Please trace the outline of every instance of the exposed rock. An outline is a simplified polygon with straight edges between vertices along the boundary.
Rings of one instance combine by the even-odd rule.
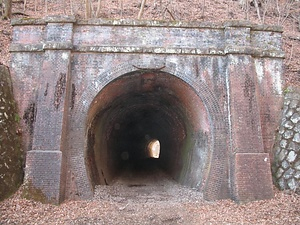
[[[294,151],[290,151],[290,152],[287,157],[287,161],[291,163],[292,162],[294,162],[295,158],[296,160],[297,155]]]
[[[295,125],[299,120],[300,122],[300,115],[298,113],[294,113],[292,117],[291,116],[291,120]]]
[[[298,179],[300,178],[300,171],[297,171],[294,175],[295,178]]]
[[[284,139],[280,141],[280,147],[282,148],[286,148],[288,142],[286,141],[288,140],[284,140]]]
[[[300,185],[300,159],[299,155],[300,149],[300,113],[298,113],[300,108],[299,106],[300,100],[300,88],[294,87],[289,87],[284,102],[283,114],[282,116],[281,125],[279,128],[277,144],[275,144],[274,152],[275,154],[275,161],[273,164],[273,170],[275,182],[280,189],[289,189],[293,191],[297,190]],[[282,151],[277,151],[279,147]]]
[[[290,189],[295,191],[298,186],[297,183],[294,178],[292,178],[288,180],[287,184],[289,188]]]
[[[279,129],[279,134],[281,134],[282,135],[285,131],[284,125],[283,127],[282,125]]]
[[[286,183],[284,178],[283,177],[279,179],[278,182],[279,188],[282,190],[286,189]]]
[[[295,127],[294,126],[294,131],[298,133],[300,133],[300,124],[299,121]]]
[[[285,133],[283,135],[283,136],[285,139],[289,139],[293,137],[294,133],[293,131],[289,130],[285,131]]]
[[[296,133],[294,136],[293,141],[299,143],[300,143],[300,133]]]
[[[290,101],[289,107],[293,109],[297,107],[298,101],[299,100],[294,99]]]
[[[279,129],[279,134],[281,134],[282,135],[285,131],[284,125],[283,127],[282,125]]]
[[[291,100],[288,99],[284,101],[284,104],[285,108],[284,109],[288,109],[290,107],[288,107],[291,101]],[[284,110],[284,114],[287,112]]]
[[[290,108],[286,105],[284,105],[282,113],[284,114],[282,115],[286,115],[286,114],[289,109]],[[286,118],[281,118],[284,119]]]
[[[294,126],[294,124],[289,120],[285,122],[283,126],[288,129],[292,129]]]
[[[284,178],[287,179],[291,178],[293,174],[295,171],[295,170],[290,168],[290,169],[287,170],[283,175]]]
[[[300,170],[300,160],[298,161],[294,164],[294,168],[297,170]]]
[[[289,168],[290,165],[285,159],[282,163],[282,167],[285,169]]]
[[[288,153],[287,150],[283,149],[282,149],[278,156],[279,161],[283,161],[287,154]]]
[[[279,178],[281,177],[284,171],[282,168],[279,168],[276,174],[276,177]]]
[[[294,110],[293,109],[289,109],[285,115],[288,119],[289,118],[294,114]]]
[[[279,154],[281,150],[281,148],[277,146],[275,152],[276,155],[280,155]]]
[[[298,152],[299,150],[299,145],[298,145],[294,142],[290,142],[287,149],[292,150]]]

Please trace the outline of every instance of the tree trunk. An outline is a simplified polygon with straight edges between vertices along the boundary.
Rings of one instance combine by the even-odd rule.
[[[90,0],[85,0],[86,11],[85,12],[86,19],[87,19],[91,18],[91,12],[92,14],[91,10],[92,11],[91,7],[91,3]]]
[[[5,19],[9,19],[11,18],[12,10],[12,0],[5,0],[3,1],[4,5],[4,14],[3,18]]]
[[[257,0],[254,0],[254,5],[256,9],[258,18],[260,23],[262,23],[262,19],[261,18],[259,6]]]

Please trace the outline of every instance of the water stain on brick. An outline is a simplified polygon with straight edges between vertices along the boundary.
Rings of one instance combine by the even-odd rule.
[[[59,107],[62,100],[62,97],[65,91],[66,87],[66,73],[60,73],[60,75],[55,87],[54,98],[54,106],[57,111]]]
[[[71,94],[71,107],[69,108],[73,109],[75,104],[76,91],[76,87],[75,84],[72,84],[71,89],[72,87]]]
[[[255,88],[255,84],[248,74],[245,76],[247,76],[245,81],[244,88],[244,95],[245,97],[249,97],[250,99],[251,100],[254,96]]]
[[[27,125],[29,132],[30,135],[32,135],[34,131],[34,125],[36,114],[36,103],[30,103],[24,112],[23,119],[25,120],[25,124]]]
[[[248,74],[246,74],[246,77],[244,85],[244,97],[248,98],[249,100],[249,111],[252,112],[253,110],[253,102],[255,98],[255,84]]]
[[[45,93],[44,91],[44,96],[47,96],[48,92],[49,84],[48,82],[46,85]]]

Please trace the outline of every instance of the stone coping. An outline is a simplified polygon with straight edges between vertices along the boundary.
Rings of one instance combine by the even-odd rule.
[[[110,46],[73,46],[68,43],[49,43],[45,44],[30,45],[14,44],[10,44],[10,52],[42,52],[46,50],[70,50],[74,52],[83,52],[106,53],[139,53],[170,54],[195,55],[216,55],[239,54],[251,55],[257,57],[284,58],[286,54],[282,51],[270,50],[261,50],[256,48],[250,47],[241,47],[227,46],[223,49],[207,48],[208,49],[185,48],[174,48],[152,47],[147,47],[149,48],[142,47],[120,46],[116,47]]]
[[[111,26],[129,26],[152,27],[167,27],[190,28],[198,28],[219,29],[223,29],[227,27],[249,27],[255,31],[269,31],[282,33],[283,31],[282,27],[274,25],[254,24],[249,21],[237,20],[230,20],[219,23],[212,22],[192,21],[173,21],[151,20],[145,20],[123,19],[109,19],[101,18],[85,20],[78,20],[73,16],[50,16],[43,18],[15,18],[11,20],[12,26],[33,25],[44,25],[48,23],[74,23],[78,25]]]

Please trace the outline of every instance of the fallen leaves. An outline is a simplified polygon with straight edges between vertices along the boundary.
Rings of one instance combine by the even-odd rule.
[[[230,200],[223,200],[215,202],[207,202],[202,199],[201,193],[195,191],[170,181],[162,181],[164,183],[141,186],[129,187],[122,184],[117,184],[113,186],[100,186],[96,188],[95,196],[92,200],[80,201],[67,201],[58,206],[44,204],[21,198],[19,192],[12,197],[0,203],[0,224],[300,224],[300,196],[293,193],[280,192],[276,189],[274,198],[270,200],[257,201],[244,204],[238,204]],[[168,194],[168,198],[164,197]]]

